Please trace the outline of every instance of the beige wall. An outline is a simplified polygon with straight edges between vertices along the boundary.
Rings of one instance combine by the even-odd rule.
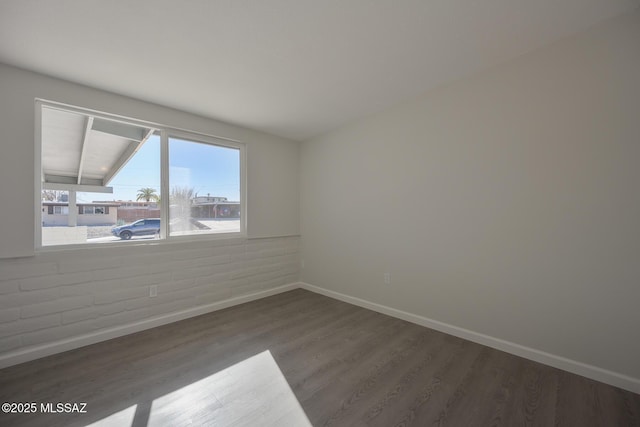
[[[640,384],[640,308],[640,12],[612,21],[498,67],[431,92],[425,96],[304,143],[301,152],[302,280],[307,283],[621,374]],[[391,272],[391,286],[384,285],[383,273]]]

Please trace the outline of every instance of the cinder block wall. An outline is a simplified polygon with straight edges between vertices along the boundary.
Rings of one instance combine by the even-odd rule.
[[[260,239],[236,239],[140,246],[127,244],[101,248],[66,250],[41,253],[34,257],[0,260],[0,357],[37,346],[127,325],[141,321],[297,282],[299,272],[298,237],[277,237]],[[153,298],[149,296],[149,285],[157,285],[158,295]]]

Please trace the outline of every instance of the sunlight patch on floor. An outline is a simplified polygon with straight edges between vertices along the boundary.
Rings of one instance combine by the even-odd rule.
[[[267,350],[210,376],[155,399],[152,404],[147,426],[179,425],[259,426],[312,426],[270,352]]]
[[[85,427],[119,427],[123,426],[130,427],[133,423],[136,413],[137,405],[133,405],[121,411],[117,412],[94,423],[88,425]]]
[[[267,350],[214,374],[185,386],[153,400],[149,413],[134,405],[100,420],[86,427],[104,427],[108,426],[129,427],[133,424],[150,426],[172,426],[195,425],[218,426],[312,426],[270,352]]]

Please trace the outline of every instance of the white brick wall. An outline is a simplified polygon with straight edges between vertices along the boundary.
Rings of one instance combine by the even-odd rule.
[[[110,328],[123,326],[151,318],[297,282],[299,273],[299,239],[294,237],[259,239],[236,239],[154,245],[127,244],[114,246],[44,252],[30,258],[0,260],[0,357],[9,353]],[[158,286],[158,297],[149,298],[149,287],[152,283]]]

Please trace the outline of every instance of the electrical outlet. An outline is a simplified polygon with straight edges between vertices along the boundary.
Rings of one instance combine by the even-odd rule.
[[[391,274],[389,273],[384,273],[384,282],[386,285],[390,285],[391,283]]]
[[[301,260],[301,269],[304,269],[305,265],[305,261],[303,260]]]
[[[156,297],[158,292],[157,285],[150,285],[149,290],[149,297]]]

